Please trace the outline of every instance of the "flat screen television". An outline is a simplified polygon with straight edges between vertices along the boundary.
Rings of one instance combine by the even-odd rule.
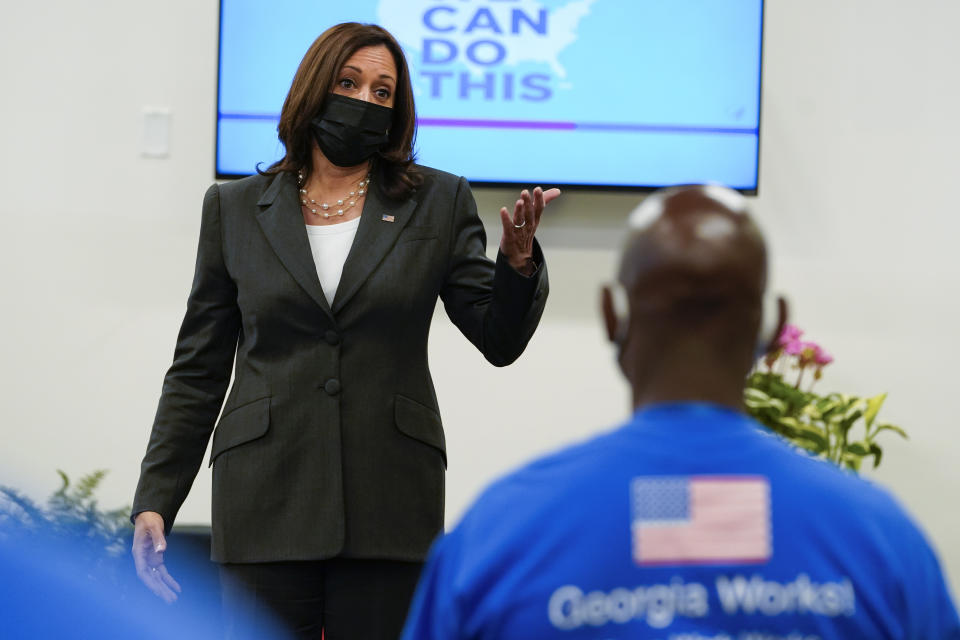
[[[675,184],[714,182],[755,194],[758,180],[763,0],[335,0],[220,0],[216,173],[220,178],[246,176],[280,158],[284,151],[276,132],[279,113],[296,68],[311,43],[327,26],[346,21],[379,23],[396,36],[409,60],[418,116],[417,161],[467,177],[474,184],[649,189]]]

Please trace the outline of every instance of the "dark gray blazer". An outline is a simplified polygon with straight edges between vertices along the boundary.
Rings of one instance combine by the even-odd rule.
[[[466,180],[424,167],[425,183],[407,201],[388,201],[373,182],[332,306],[324,298],[309,246],[293,176],[255,176],[210,188],[205,195],[195,275],[171,368],[167,372],[132,511],[159,511],[169,530],[197,472],[212,430],[213,559],[222,562],[284,561],[344,557],[422,560],[443,524],[445,441],[427,358],[427,336],[438,296],[454,324],[496,366],[508,365],[522,353],[542,314],[548,290],[547,271],[538,245],[535,249],[539,271],[529,279],[512,270],[501,255],[495,265],[485,255],[486,236]],[[234,385],[223,403],[235,357]]]

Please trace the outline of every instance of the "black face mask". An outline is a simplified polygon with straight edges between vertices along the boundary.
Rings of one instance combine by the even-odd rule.
[[[359,165],[368,159],[387,143],[389,128],[392,122],[393,112],[391,108],[337,94],[329,94],[320,115],[311,121],[312,131],[321,151],[332,164],[342,167],[349,167]]]

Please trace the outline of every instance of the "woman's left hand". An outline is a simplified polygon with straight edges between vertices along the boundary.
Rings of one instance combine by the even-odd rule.
[[[554,188],[544,191],[538,186],[533,191],[532,196],[528,190],[522,190],[520,199],[516,201],[512,216],[506,207],[501,207],[500,214],[503,230],[500,246],[500,250],[515,270],[525,275],[532,275],[536,268],[533,262],[533,239],[543,211],[546,205],[561,194],[560,189]]]

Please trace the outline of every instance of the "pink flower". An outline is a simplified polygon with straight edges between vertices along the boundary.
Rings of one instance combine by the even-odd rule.
[[[797,342],[803,334],[804,332],[796,326],[791,324],[786,324],[783,328],[777,342],[781,345],[785,347],[789,344]]]
[[[804,342],[800,344],[801,350],[799,354],[801,367],[815,362],[816,354],[820,349],[818,344],[811,342]]]
[[[817,344],[813,342],[795,342],[788,346],[793,350],[787,352],[799,356],[799,365],[803,367],[814,364],[821,368],[833,361],[833,357]]]
[[[833,362],[834,358],[828,353],[818,346],[815,352],[815,362],[822,367]]]
[[[789,355],[793,355],[798,356],[802,354],[804,348],[807,343],[802,342],[798,340],[793,340],[782,344],[785,353]]]

